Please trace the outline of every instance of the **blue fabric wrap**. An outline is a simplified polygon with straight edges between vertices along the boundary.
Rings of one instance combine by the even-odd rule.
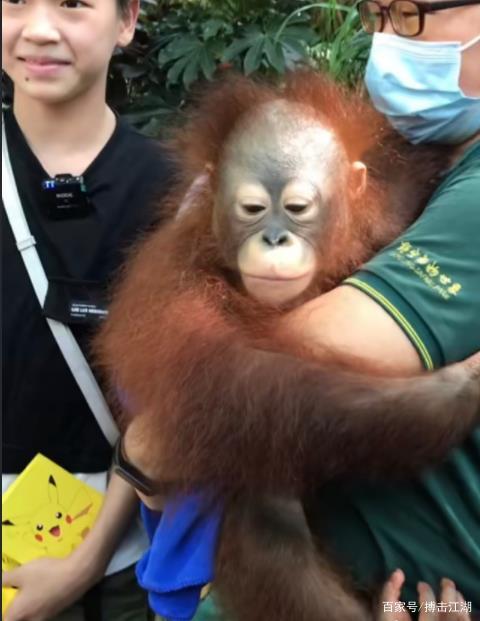
[[[194,616],[199,605],[201,592],[204,586],[213,581],[217,545],[223,512],[222,506],[209,504],[205,494],[192,494],[172,499],[167,503],[163,513],[151,511],[142,502],[141,513],[144,524],[151,543],[150,547],[137,564],[136,573],[139,584],[148,592],[149,604],[154,611],[168,621],[190,621]]]

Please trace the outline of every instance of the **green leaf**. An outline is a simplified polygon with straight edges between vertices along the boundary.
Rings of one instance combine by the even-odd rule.
[[[290,26],[285,29],[280,37],[280,40],[287,38],[294,38],[307,44],[309,44],[314,41],[318,40],[318,36],[312,28],[303,26]]]
[[[189,62],[185,69],[183,76],[183,83],[187,91],[191,84],[199,78],[200,69],[199,54],[192,54],[189,59]]]
[[[288,44],[283,43],[282,47],[285,59],[285,64],[287,69],[291,70],[295,69],[296,65],[303,61],[308,60],[308,56],[303,49],[303,47],[300,47],[300,52]]]
[[[206,46],[211,57],[218,61],[222,58],[226,46],[224,40],[220,39],[212,39],[207,42]]]
[[[221,58],[222,62],[229,62],[233,60],[237,57],[241,55],[246,50],[251,47],[252,43],[250,39],[240,39],[234,41],[224,52]]]
[[[248,51],[245,56],[244,63],[244,71],[247,76],[256,71],[260,66],[262,61],[265,38],[263,35],[262,37],[257,39],[257,40]]]
[[[200,54],[200,66],[203,73],[208,80],[211,80],[216,70],[216,64],[213,59],[208,53],[205,48]]]
[[[258,37],[259,35],[263,35],[264,34],[262,29],[261,28],[258,24],[254,23],[255,24],[249,24],[245,27],[245,31],[246,37],[252,41]]]
[[[152,43],[147,54],[147,56],[154,54],[158,50],[165,47],[170,43],[175,40],[179,35],[173,33],[168,35],[166,34],[159,37],[155,39],[152,39]]]
[[[290,48],[296,52],[303,59],[307,54],[307,48],[305,44],[301,41],[294,37],[288,37],[286,36],[281,38],[281,42],[284,48]]]
[[[171,60],[175,60],[186,55],[191,53],[197,49],[202,46],[202,43],[197,37],[188,35],[183,37],[177,38],[170,43],[164,50],[165,54]]]
[[[220,31],[226,27],[231,30],[231,26],[222,20],[213,18],[213,19],[208,20],[203,24],[202,31],[204,40],[207,40],[217,36]]]
[[[190,61],[190,56],[186,56],[181,58],[175,62],[169,70],[167,74],[167,79],[168,83],[172,84],[176,84],[179,82],[181,74],[182,74]]]
[[[283,49],[281,43],[272,41],[272,38],[266,38],[264,48],[265,54],[269,63],[277,72],[281,74],[285,72],[286,68],[286,64]]]

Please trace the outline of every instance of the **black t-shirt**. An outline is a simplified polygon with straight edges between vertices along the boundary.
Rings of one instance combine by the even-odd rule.
[[[18,190],[31,232],[37,243],[37,250],[50,283],[48,316],[60,318],[54,314],[65,308],[72,321],[70,327],[88,358],[89,340],[96,323],[90,319],[76,319],[71,307],[83,298],[105,289],[115,271],[124,259],[126,250],[137,235],[159,215],[153,200],[168,190],[171,168],[158,142],[140,135],[120,119],[111,138],[83,175],[87,192],[94,209],[87,217],[55,220],[48,217],[41,199],[41,184],[49,177],[29,147],[11,111],[5,113],[7,141]],[[107,470],[110,462],[111,450],[66,364],[51,333],[30,281],[5,214],[2,208],[2,242],[3,468],[4,473],[19,473],[38,451],[73,472],[95,472]],[[64,173],[69,173],[67,161]]]

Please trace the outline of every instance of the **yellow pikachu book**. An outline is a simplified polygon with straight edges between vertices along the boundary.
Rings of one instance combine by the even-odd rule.
[[[17,594],[17,589],[10,587],[2,587],[2,618],[11,602]],[[14,562],[3,554],[2,555],[2,572],[10,570],[19,565]]]
[[[41,454],[37,454],[35,457],[2,496],[2,554],[12,562],[21,565],[38,558],[47,556],[59,558],[68,556],[85,538],[95,521],[103,500],[103,495],[62,468]]]
[[[9,605],[10,605],[17,593],[17,589],[12,588],[8,587],[2,587],[2,618],[6,611]]]

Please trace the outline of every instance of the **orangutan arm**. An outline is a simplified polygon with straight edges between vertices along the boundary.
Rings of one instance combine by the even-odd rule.
[[[230,503],[226,512],[217,557],[215,588],[216,595],[224,610],[226,618],[259,621],[373,621],[372,607],[356,595],[345,573],[336,571],[319,548],[319,542],[313,538],[300,502],[288,498],[255,495],[255,498],[241,498]]]
[[[231,489],[246,486],[277,490],[294,489],[309,475],[317,482],[353,472],[367,475],[411,473],[443,457],[448,450],[462,441],[479,416],[480,386],[467,369],[452,367],[433,374],[397,379],[368,376],[301,359],[285,353],[256,349],[224,322],[214,308],[193,295],[174,304],[159,321],[169,340],[164,361],[157,359],[157,368],[164,370],[156,376],[153,367],[148,375],[149,396],[143,407],[150,413],[134,419],[132,432],[150,462],[143,464],[142,455],[128,454],[140,466],[144,466],[151,474],[186,481],[205,481]]]

